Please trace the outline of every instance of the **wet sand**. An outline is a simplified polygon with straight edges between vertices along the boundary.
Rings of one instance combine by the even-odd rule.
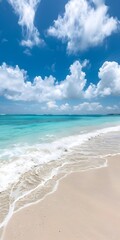
[[[58,188],[56,192],[46,197],[43,201],[25,208],[17,213],[13,215],[6,228],[4,233],[3,240],[73,240],[120,240],[120,155],[113,157],[108,158],[108,167],[88,171],[84,172],[76,173],[71,174],[61,181]]]

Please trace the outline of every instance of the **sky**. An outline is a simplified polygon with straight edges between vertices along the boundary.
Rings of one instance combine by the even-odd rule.
[[[120,16],[119,11],[120,5],[119,0],[57,0],[0,0],[0,114],[97,114],[120,113]]]

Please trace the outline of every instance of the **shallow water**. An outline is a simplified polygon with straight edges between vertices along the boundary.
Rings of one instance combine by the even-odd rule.
[[[0,116],[0,214],[0,227],[4,227],[12,215],[14,211],[17,211],[27,205],[40,200],[55,189],[60,178],[61,178],[73,171],[81,171],[106,166],[106,155],[111,154],[116,154],[120,152],[120,116],[48,116],[24,115],[26,116],[18,115]]]

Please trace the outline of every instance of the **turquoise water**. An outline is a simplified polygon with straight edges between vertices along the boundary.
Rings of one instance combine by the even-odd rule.
[[[90,116],[50,116],[30,115],[4,115],[0,116],[0,148],[5,148],[18,143],[23,144],[27,143],[30,144],[39,143],[50,142],[58,138],[65,136],[73,135],[86,131],[91,128],[96,128],[96,129],[103,126],[112,125],[120,122],[120,116],[102,116],[98,115]]]
[[[39,115],[1,115],[0,117],[0,183],[0,190],[3,189],[16,180],[19,176],[25,172],[30,170],[35,165],[40,166],[38,165],[44,164],[62,157],[65,149],[70,149],[74,146],[80,146],[83,142],[88,140],[90,134],[94,134],[95,131],[101,130],[106,128],[109,132],[111,127],[115,127],[120,125],[120,115],[109,115],[105,116],[101,115],[87,115],[89,116],[82,115],[78,116],[74,115],[59,116],[47,115],[43,116]],[[13,175],[12,179],[11,173]],[[1,173],[2,168],[2,175]],[[7,177],[4,176],[7,175]]]
[[[120,152],[120,115],[114,115],[104,116],[100,115],[88,116],[83,115],[79,116],[58,116],[48,115],[44,116],[36,115],[1,115],[0,118],[0,194],[0,228],[4,227],[14,212],[23,207],[45,197],[48,193],[53,191],[59,179],[69,173],[75,171],[82,171],[106,166],[106,161],[105,156],[109,154],[116,154]]]

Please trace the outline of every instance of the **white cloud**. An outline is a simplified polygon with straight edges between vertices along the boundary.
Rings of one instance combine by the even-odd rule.
[[[27,73],[23,70],[21,70],[18,66],[14,67],[8,66],[4,63],[0,66],[0,94],[8,99],[10,99],[16,101],[20,100],[21,101],[33,101],[40,102],[49,101],[52,99],[58,99],[61,97],[61,93],[60,88],[56,86],[55,82],[55,78],[52,76],[46,77],[43,79],[39,76],[34,78],[32,84],[29,80],[28,82]]]
[[[120,65],[116,62],[105,62],[99,70],[98,75],[100,79],[97,84],[90,84],[86,90],[87,79],[82,65],[79,61],[75,61],[70,67],[70,72],[63,81],[59,82],[51,75],[51,76],[43,78],[40,76],[35,77],[32,82],[29,79],[25,70],[19,68],[18,66],[14,67],[9,66],[4,63],[0,66],[0,95],[8,99],[15,101],[23,101],[30,102],[30,101],[42,103],[47,103],[47,107],[52,109],[59,108],[55,101],[67,101],[76,99],[77,101],[85,99],[91,100],[93,98],[104,97],[110,95],[120,96]],[[86,102],[84,104],[80,104],[75,108],[79,110],[86,107],[90,111],[92,107],[101,107],[96,103],[91,105]],[[69,103],[65,103],[60,106],[60,110],[65,111],[69,110]]]
[[[74,53],[78,51],[84,50],[90,47],[96,46],[103,43],[104,39],[108,37],[114,32],[117,30],[118,26],[119,23],[117,19],[109,16],[108,12],[108,8],[104,3],[104,1],[100,0],[69,0],[67,4],[65,6],[65,11],[62,17],[59,15],[57,20],[55,20],[53,26],[51,26],[48,30],[48,34],[52,36],[62,40],[63,42],[67,42],[67,49],[69,53]]]
[[[111,95],[109,94],[118,95],[120,94],[120,65],[116,62],[110,62],[106,61],[102,66],[99,71],[99,73],[98,75],[101,80],[100,81],[97,86],[97,90],[100,94],[104,96],[105,95]]]
[[[115,105],[111,106],[107,106],[106,109],[111,111],[118,110],[119,110],[119,106]]]
[[[91,65],[89,60],[87,59],[86,59],[81,63],[83,64],[81,64],[83,68],[90,67]]]
[[[66,113],[72,110],[70,105],[67,103],[61,104],[59,105],[55,102],[57,101],[50,101],[46,103],[46,106],[44,106],[44,110],[47,111],[53,111],[57,113],[64,113],[65,112]]]
[[[47,112],[53,112],[58,114],[63,113],[80,114],[88,112],[86,113],[91,113],[95,112],[93,113],[103,112],[103,110],[104,110],[102,105],[98,102],[85,102],[75,105],[71,106],[71,105],[68,104],[70,103],[65,103],[60,105],[56,105],[58,104],[54,101],[50,101],[49,103],[48,101],[45,108],[44,106],[44,110]],[[106,109],[108,110],[107,107]]]
[[[59,83],[57,81],[53,76],[45,77],[44,79],[39,76],[35,77],[32,82],[30,82],[26,71],[17,67],[19,66],[13,67],[9,66],[4,63],[0,66],[0,96],[2,96],[9,100],[15,101],[19,101],[23,102],[23,106],[27,102],[29,107],[34,106],[34,105],[44,113],[54,113],[58,114],[67,113],[71,113],[75,114],[80,113],[104,113],[119,112],[119,104],[109,105],[103,107],[99,101],[91,101],[92,98],[98,98],[110,95],[120,96],[120,65],[116,62],[105,62],[99,70],[99,74],[98,75],[100,79],[96,85],[92,84],[86,89],[86,80],[84,71],[83,73],[82,64],[76,60],[70,67],[70,74],[66,76],[64,80]],[[73,102],[74,98],[76,103]],[[35,111],[34,107],[31,108]],[[85,100],[89,99],[90,101]]]
[[[6,96],[6,94],[10,92],[12,95],[13,91],[15,93],[21,93],[23,91],[24,87],[24,81],[26,80],[27,76],[25,71],[24,70],[20,70],[20,69],[17,65],[15,68],[7,66],[4,62],[1,67],[0,65],[0,93]]]
[[[84,71],[83,73],[82,66],[79,61],[75,61],[70,67],[70,75],[67,75],[65,80],[61,83],[61,87],[63,94],[65,98],[78,98],[82,97],[83,93],[83,90],[85,86],[87,81],[85,77],[86,75]]]
[[[24,55],[25,54],[28,56],[32,56],[30,49],[26,48],[24,51]]]
[[[82,66],[79,61],[75,61],[70,67],[70,74],[66,76],[65,80],[64,80],[59,83],[56,80],[53,76],[46,77],[42,80],[41,76],[37,76],[34,78],[32,84],[31,82],[27,80],[27,74],[24,70],[20,70],[20,69],[17,65],[15,68],[8,66],[4,63],[0,68],[0,93],[7,98],[12,100],[33,101],[43,102],[59,100],[63,99],[78,98],[82,97],[83,91],[84,88],[86,83],[85,74],[82,70]]]
[[[98,102],[89,102],[91,103],[87,102],[84,102],[78,105],[74,106],[74,111],[77,112],[95,112],[102,109],[103,108],[101,104]]]
[[[64,104],[63,103],[60,107],[60,110],[63,112],[69,112],[67,111],[71,110],[71,106],[67,103]]]
[[[46,103],[48,104],[47,105],[48,109],[54,109],[54,110],[58,108],[58,106],[55,101],[50,101]]]
[[[116,62],[110,62],[106,61],[99,70],[98,76],[100,80],[97,85],[91,84],[90,84],[88,88],[85,92],[85,97],[89,99],[90,98],[101,96],[104,97],[104,96],[115,95],[120,95],[120,65]]]
[[[32,48],[34,45],[38,45],[43,42],[42,41],[40,38],[39,33],[37,29],[34,25],[35,15],[37,8],[37,7],[40,2],[40,0],[8,0],[9,3],[13,8],[15,12],[19,18],[18,24],[22,27],[23,38],[25,38],[21,41],[21,45]]]

